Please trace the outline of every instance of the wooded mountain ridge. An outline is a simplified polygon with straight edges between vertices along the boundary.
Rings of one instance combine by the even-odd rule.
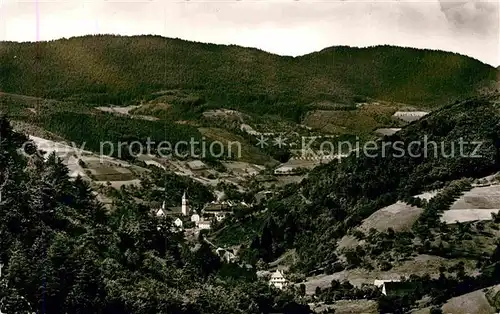
[[[75,100],[80,102],[113,104],[134,103],[155,93],[173,89],[185,90],[197,94],[209,103],[241,110],[262,113],[274,113],[296,119],[308,108],[317,103],[362,102],[366,97],[430,107],[439,106],[450,101],[477,94],[478,88],[488,86],[499,78],[497,69],[472,58],[449,52],[385,46],[358,48],[341,46],[329,48],[299,57],[280,56],[251,48],[200,43],[154,36],[133,36],[95,35],[35,43],[3,42],[0,49],[0,89],[4,92],[58,99]]]

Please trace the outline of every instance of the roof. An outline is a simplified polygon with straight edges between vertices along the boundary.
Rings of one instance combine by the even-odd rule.
[[[204,212],[210,212],[221,211],[225,211],[229,210],[227,205],[226,205],[219,203],[212,203],[205,205],[205,207],[203,209]]]
[[[257,277],[260,278],[265,277],[269,275],[269,271],[265,270],[257,270],[256,273]]]
[[[271,277],[272,278],[284,278],[284,275],[282,271],[278,269],[277,268],[276,272],[273,273]]]
[[[198,170],[205,169],[206,167],[206,166],[202,161],[198,160],[194,160],[187,163],[188,167],[194,170]]]
[[[393,281],[395,282],[389,282],[385,283],[386,293],[389,295],[400,295],[400,296],[408,294],[408,291],[411,291],[415,289],[415,284],[411,282],[406,281],[404,282],[399,282]]]
[[[396,279],[392,280],[376,280],[374,281],[374,285],[379,287],[386,283],[393,282],[400,282],[400,280]]]
[[[161,208],[156,211],[156,214],[159,215],[160,213],[164,215],[178,215],[182,214],[182,207],[180,206],[174,206],[176,207],[171,207]]]
[[[274,170],[274,173],[277,174],[285,174],[294,172],[298,167],[296,166],[284,165]]]

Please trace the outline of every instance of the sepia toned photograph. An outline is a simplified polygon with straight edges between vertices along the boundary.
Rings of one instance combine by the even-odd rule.
[[[0,314],[500,314],[500,0],[0,0]]]

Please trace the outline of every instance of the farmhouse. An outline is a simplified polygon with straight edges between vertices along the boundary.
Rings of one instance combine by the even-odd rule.
[[[283,166],[278,168],[274,171],[275,176],[276,175],[281,175],[292,174],[295,168],[296,167],[288,166]]]
[[[418,111],[396,111],[393,116],[398,118],[404,121],[409,122],[415,121],[418,120],[428,114],[428,112]]]
[[[410,282],[403,282],[399,280],[375,280],[374,285],[380,288],[381,288],[383,296],[384,295],[394,295],[401,296],[407,294],[413,290],[413,284]]]
[[[207,168],[207,167],[202,161],[198,160],[194,160],[187,163],[188,167],[192,170],[203,170]]]
[[[275,273],[272,274],[270,279],[269,284],[279,289],[282,289],[287,286],[289,282],[288,281],[285,277],[283,271],[277,269]]]
[[[373,284],[379,288],[381,288],[382,292],[383,295],[387,295],[387,290],[386,283],[390,282],[394,282],[394,280],[375,280]]]
[[[164,170],[168,169],[165,166],[158,162],[154,160],[144,160],[144,163],[149,166],[150,165],[152,165],[160,168]]]
[[[219,221],[223,220],[226,216],[227,215],[232,213],[231,205],[225,202],[211,202],[213,203],[206,204],[204,208],[202,210],[202,216],[209,219],[214,218],[218,221]]]
[[[241,124],[240,129],[241,131],[245,132],[250,135],[257,136],[261,135],[261,133],[256,131],[249,125],[245,124]]]
[[[375,131],[378,135],[384,136],[388,136],[392,135],[401,130],[401,128],[380,128]]]

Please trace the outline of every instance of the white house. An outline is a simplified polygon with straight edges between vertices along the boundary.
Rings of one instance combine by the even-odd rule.
[[[157,210],[156,215],[158,217],[166,216],[165,215],[165,214],[162,208],[161,208]]]
[[[277,271],[272,274],[270,279],[269,284],[279,289],[282,289],[288,285],[288,281],[285,277],[283,272],[282,271],[278,269]]]
[[[211,229],[211,225],[210,221],[204,220],[200,220],[198,223],[198,227],[200,230],[207,229]]]
[[[180,228],[178,229],[182,229],[183,227],[183,223],[181,219],[180,218],[176,218],[173,223],[175,227]]]
[[[231,252],[227,251],[226,251],[223,256],[223,260],[227,262],[227,263],[234,262],[237,258],[235,254]]]
[[[166,203],[167,202],[163,201],[162,206],[156,211],[156,215],[157,217],[161,217],[166,215]]]
[[[198,214],[194,214],[192,215],[190,220],[196,224],[197,226],[199,221],[200,221],[200,216]]]

